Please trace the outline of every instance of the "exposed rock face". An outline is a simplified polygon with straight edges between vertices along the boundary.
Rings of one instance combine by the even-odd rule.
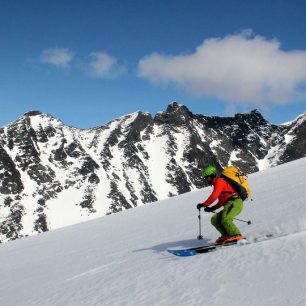
[[[259,112],[255,110],[247,114],[238,114],[233,117],[210,117],[193,114],[184,106],[174,102],[164,111],[157,114],[153,119],[149,113],[137,112],[112,121],[105,125],[93,129],[83,130],[67,126],[52,116],[35,111],[27,113],[16,121],[0,129],[0,235],[2,241],[10,240],[123,210],[193,190],[204,186],[200,171],[203,166],[210,164],[216,165],[219,169],[233,163],[246,173],[250,173],[303,157],[306,153],[306,114],[302,115],[287,125],[273,125],[266,121]]]

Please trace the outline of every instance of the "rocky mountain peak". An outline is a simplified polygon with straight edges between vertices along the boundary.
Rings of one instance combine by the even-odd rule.
[[[168,124],[180,125],[184,124],[190,120],[193,116],[192,112],[190,112],[188,108],[185,106],[176,102],[174,102],[169,105],[165,111],[157,113],[156,118],[155,116],[156,121],[161,122],[159,123],[165,124],[170,123]]]
[[[25,113],[24,114],[23,116],[27,117],[31,117],[41,115],[39,116],[45,115],[41,112],[36,110],[32,110],[34,111],[30,111]]]

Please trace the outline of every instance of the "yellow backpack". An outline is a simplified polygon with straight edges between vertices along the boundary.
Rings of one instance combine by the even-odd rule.
[[[233,166],[229,166],[222,171],[221,177],[225,179],[233,188],[237,193],[239,196],[243,201],[249,197],[251,196],[251,192],[250,187],[247,181],[246,177],[240,170]]]

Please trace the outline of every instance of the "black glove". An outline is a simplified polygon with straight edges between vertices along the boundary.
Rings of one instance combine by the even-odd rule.
[[[203,203],[199,203],[199,205],[198,203],[196,207],[200,212],[201,208],[204,208]]]
[[[204,210],[206,212],[214,212],[214,209],[211,207],[205,207]]]

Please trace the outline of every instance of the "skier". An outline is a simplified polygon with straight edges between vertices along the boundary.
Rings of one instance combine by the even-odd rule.
[[[202,207],[207,212],[213,212],[223,206],[223,210],[213,215],[211,219],[212,225],[222,234],[216,241],[216,243],[228,243],[238,241],[244,238],[237,227],[233,222],[234,218],[242,212],[243,206],[243,201],[238,195],[232,187],[225,179],[216,177],[217,171],[214,166],[209,166],[201,170],[206,180],[210,185],[214,187],[213,191],[206,201],[202,203],[197,204],[197,208],[199,211]],[[212,203],[216,201],[218,198],[218,203],[211,207],[209,207]]]

